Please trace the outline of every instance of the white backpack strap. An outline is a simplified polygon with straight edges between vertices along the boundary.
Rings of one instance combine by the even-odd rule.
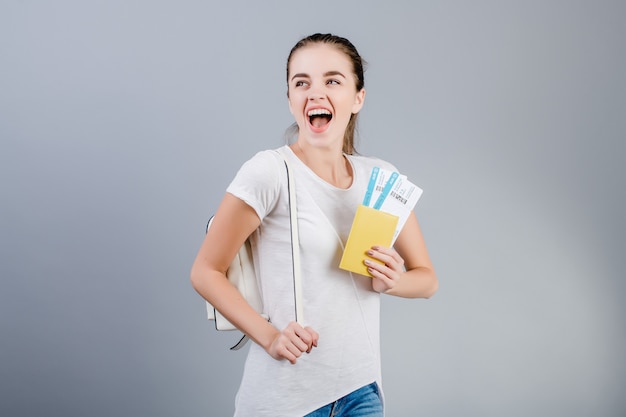
[[[295,181],[292,169],[287,159],[280,148],[278,151],[284,161],[287,172],[290,219],[292,257],[294,288],[294,294],[295,314],[296,322],[303,325],[304,321],[302,294],[300,250],[298,225],[296,195]]]

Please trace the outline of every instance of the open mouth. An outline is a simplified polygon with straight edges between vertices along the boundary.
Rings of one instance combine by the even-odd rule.
[[[318,129],[321,129],[328,125],[332,118],[332,115],[329,110],[320,108],[318,109],[313,109],[308,112],[309,123],[314,127]]]

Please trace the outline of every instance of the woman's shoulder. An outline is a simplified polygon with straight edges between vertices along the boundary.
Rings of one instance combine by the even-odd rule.
[[[268,175],[271,178],[277,177],[279,164],[281,158],[277,151],[273,149],[264,150],[258,151],[248,158],[240,167],[238,171],[238,175],[244,175],[259,176],[263,177],[267,180]]]
[[[277,164],[275,163],[281,159],[279,152],[278,154],[278,149],[264,149],[257,152],[248,159],[245,164],[251,163],[252,164],[258,164],[262,165]]]
[[[255,209],[260,218],[263,218],[271,209],[276,202],[281,193],[281,184],[285,183],[284,176],[279,168],[280,155],[274,150],[263,150],[257,152],[245,161],[227,188],[227,192],[239,198]]]

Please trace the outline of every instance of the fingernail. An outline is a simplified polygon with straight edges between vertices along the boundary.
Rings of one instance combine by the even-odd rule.
[[[374,251],[372,250],[368,250],[367,253],[369,255],[373,255],[374,253]]]

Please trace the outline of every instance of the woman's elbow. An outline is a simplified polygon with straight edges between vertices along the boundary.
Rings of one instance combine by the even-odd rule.
[[[438,289],[438,281],[435,276],[435,279],[434,277],[433,282],[429,287],[427,290],[425,295],[424,298],[429,299],[433,297],[437,291]]]
[[[195,264],[194,264],[191,269],[190,274],[190,281],[193,288],[198,292],[200,287],[201,289],[202,285],[202,284],[205,280],[205,275],[199,267]]]
[[[439,286],[438,280],[436,275],[434,271],[431,270],[429,274],[428,275],[428,282],[423,289],[422,296],[422,298],[429,299],[433,297],[437,291]]]

